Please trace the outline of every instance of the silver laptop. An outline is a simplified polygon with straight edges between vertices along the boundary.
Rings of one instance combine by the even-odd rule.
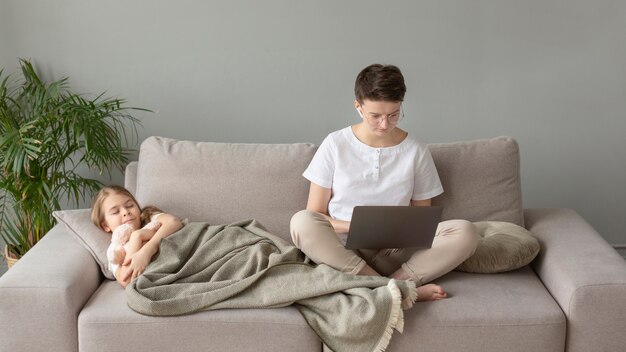
[[[440,221],[443,208],[439,206],[356,206],[353,211],[347,241],[345,247],[349,249],[373,249],[396,248],[430,248]]]

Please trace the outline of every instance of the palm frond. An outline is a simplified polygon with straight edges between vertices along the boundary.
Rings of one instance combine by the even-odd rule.
[[[18,257],[22,255],[35,244],[55,224],[51,212],[60,209],[60,200],[64,198],[77,204],[102,186],[100,181],[82,177],[76,173],[77,166],[84,165],[101,173],[110,173],[112,168],[123,169],[128,161],[129,147],[137,143],[139,120],[132,116],[132,112],[150,110],[125,106],[127,100],[116,98],[106,98],[102,92],[93,99],[70,92],[68,77],[47,83],[42,80],[31,63],[26,60],[20,60],[22,79],[16,80],[9,76],[4,77],[4,70],[0,70],[0,195],[0,235]]]

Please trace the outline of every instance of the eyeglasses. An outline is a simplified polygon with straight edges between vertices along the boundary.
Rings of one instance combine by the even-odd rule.
[[[404,116],[403,110],[401,107],[400,111],[387,115],[379,115],[377,114],[373,116],[369,113],[365,113],[365,116],[368,122],[372,125],[376,126],[380,125],[385,118],[387,119],[388,124],[394,125],[398,123]]]

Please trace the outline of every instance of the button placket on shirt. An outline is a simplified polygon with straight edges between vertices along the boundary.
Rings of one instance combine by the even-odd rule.
[[[380,162],[381,150],[379,149],[377,149],[375,154],[374,156],[373,165],[373,169],[374,179],[379,179],[380,169]]]

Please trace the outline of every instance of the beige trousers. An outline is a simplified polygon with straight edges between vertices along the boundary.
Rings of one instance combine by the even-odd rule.
[[[423,285],[447,273],[455,268],[474,253],[479,239],[475,227],[471,222],[463,220],[449,220],[440,223],[431,248],[423,249],[414,249],[349,250],[345,248],[340,237],[334,230],[329,221],[318,213],[312,211],[304,210],[297,213],[292,217],[290,226],[292,239],[297,248],[303,251],[310,259],[319,264],[324,263],[338,270],[354,274],[358,274],[367,264],[382,275],[389,276],[401,267],[418,285]]]

